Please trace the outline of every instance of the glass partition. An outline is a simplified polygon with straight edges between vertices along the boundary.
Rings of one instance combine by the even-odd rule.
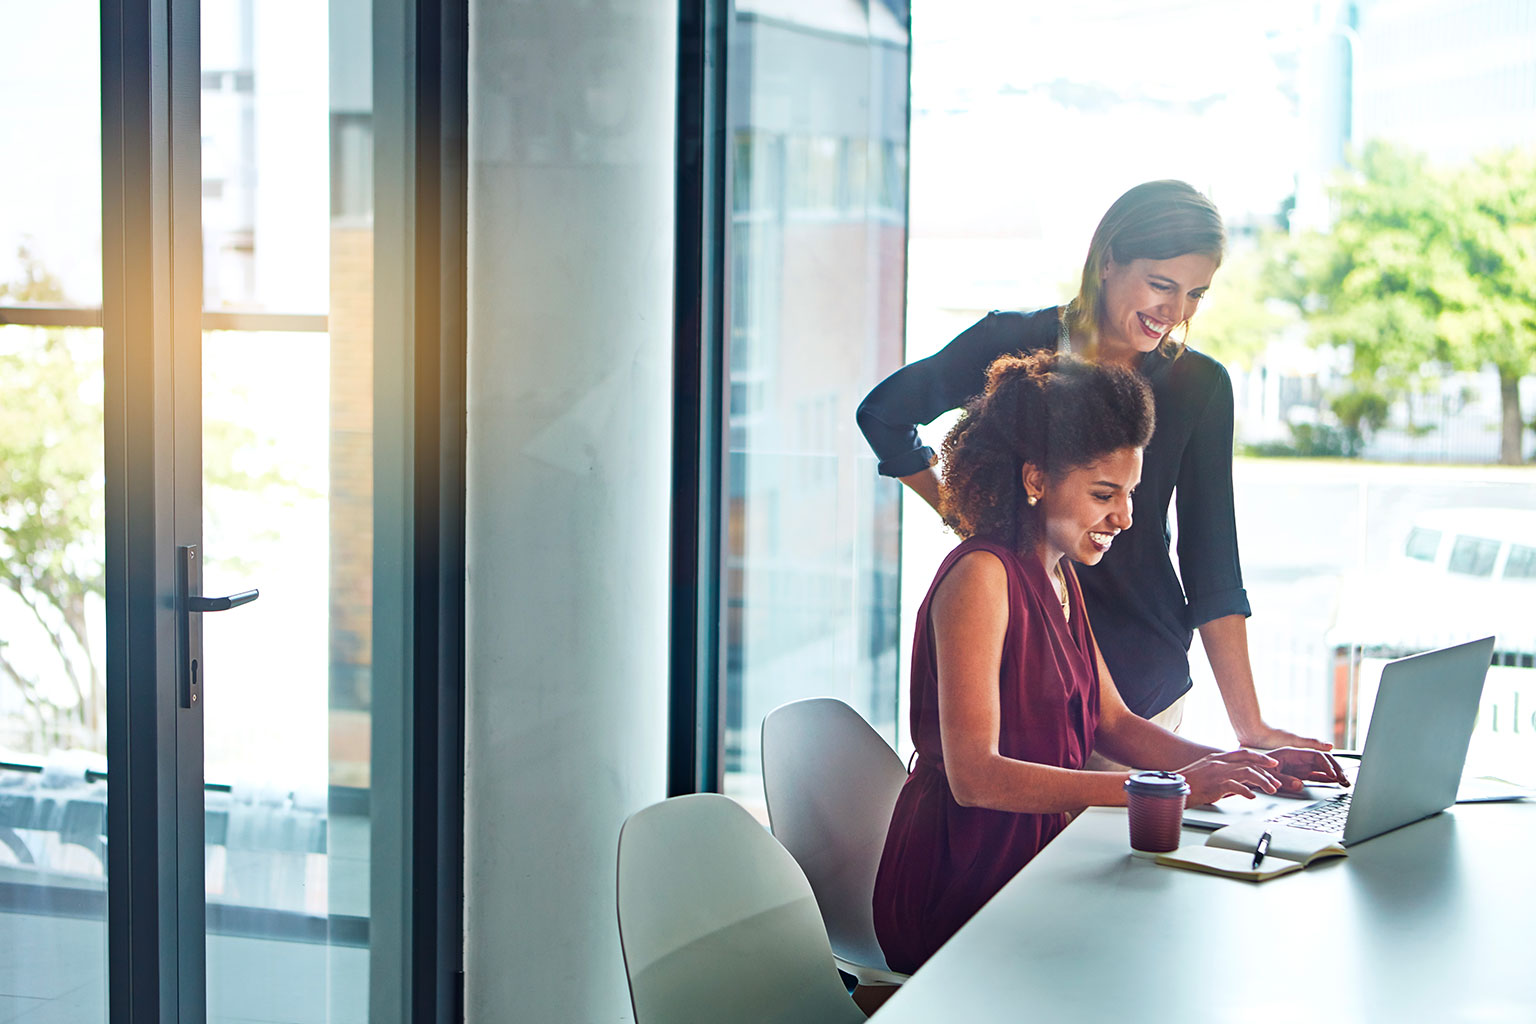
[[[0,62],[0,133],[6,154],[0,162],[0,951],[0,1020],[105,1021],[107,961],[105,852],[106,774],[104,565],[105,561],[102,337],[100,324],[101,278],[100,88],[96,4],[65,0],[48,4],[6,6],[6,58]]]
[[[727,119],[732,138],[728,238],[729,456],[724,565],[725,633],[723,762],[726,792],[757,808],[762,804],[758,739],[764,714],[787,700],[832,695],[846,701],[895,742],[898,486],[876,478],[853,413],[866,391],[901,362],[905,232],[907,25],[905,5],[885,0],[859,5],[828,5],[815,0],[767,4],[740,0],[730,26]]]

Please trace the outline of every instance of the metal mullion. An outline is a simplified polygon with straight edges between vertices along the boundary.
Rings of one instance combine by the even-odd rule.
[[[11,325],[76,328],[100,328],[102,324],[102,310],[98,307],[77,307],[41,304],[22,304],[18,305],[0,305],[0,326]]]
[[[412,897],[415,815],[411,804],[414,731],[411,667],[414,661],[414,560],[410,557],[415,526],[413,442],[416,410],[413,399],[416,251],[411,243],[414,222],[415,74],[416,25],[411,0],[373,0],[374,204],[374,510],[371,761],[369,1018],[383,1023],[410,1020],[415,976],[411,968],[414,902]]]
[[[107,608],[109,1008],[113,1024],[146,1024],[177,1019],[179,985],[177,951],[180,942],[176,850],[175,678],[172,550],[173,481],[168,470],[172,430],[167,414],[171,395],[169,142],[167,70],[170,31],[167,7],[152,0],[104,0],[101,6],[102,74],[104,449],[106,489],[106,588]]]
[[[467,290],[467,91],[468,12],[465,0],[416,0],[415,193],[416,302],[414,392],[414,554],[416,582],[413,708],[415,723],[413,802],[415,806],[412,1020],[447,1022],[462,1020],[463,908],[463,749]]]
[[[215,311],[204,310],[201,315],[201,330],[206,331],[275,332],[296,333],[326,333],[329,329],[326,314],[301,314],[219,310]],[[76,307],[35,304],[0,305],[0,326],[11,325],[78,328],[101,328],[103,311],[98,307]]]
[[[200,0],[165,0],[170,11],[168,79],[168,202],[170,253],[172,386],[169,407],[160,418],[170,417],[170,452],[173,474],[172,545],[156,553],[169,560],[183,545],[202,549],[202,346],[201,115]],[[173,688],[171,697],[175,718],[177,857],[177,901],[178,1023],[195,1024],[206,1019],[206,917],[203,705],[180,708],[179,693]],[[189,652],[195,663],[203,664],[202,630],[188,626]]]
[[[375,494],[374,567],[370,1013],[373,1020],[453,1021],[462,1019],[465,375],[467,248],[467,3],[463,0],[375,0],[373,8],[375,166]]]
[[[725,209],[726,154],[725,133],[726,24],[732,5],[720,0],[681,0],[679,23],[674,323],[673,493],[670,627],[668,795],[721,791],[723,779],[719,754],[723,727],[720,670],[724,657],[722,622],[724,612],[720,570],[726,470],[724,389],[729,366],[724,342]]]

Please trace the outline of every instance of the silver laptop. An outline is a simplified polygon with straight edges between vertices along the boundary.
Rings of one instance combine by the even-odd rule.
[[[1437,813],[1455,803],[1495,639],[1490,637],[1393,661],[1384,667],[1354,787],[1335,795],[1298,807],[1295,800],[1260,797],[1252,801],[1230,797],[1217,804],[1192,807],[1185,812],[1184,824],[1206,830],[1256,818],[1331,835],[1348,846]]]

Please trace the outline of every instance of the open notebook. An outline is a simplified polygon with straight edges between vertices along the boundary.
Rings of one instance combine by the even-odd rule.
[[[1301,869],[1319,859],[1347,855],[1344,846],[1324,834],[1255,821],[1226,827],[1209,834],[1204,845],[1186,846],[1170,853],[1159,854],[1155,859],[1159,864],[1253,881],[1262,881]],[[1257,868],[1252,865],[1259,838],[1267,831],[1271,834],[1267,851]]]

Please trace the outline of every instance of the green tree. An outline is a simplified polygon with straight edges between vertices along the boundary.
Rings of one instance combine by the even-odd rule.
[[[35,625],[30,631],[54,657],[40,659],[16,648],[14,638],[23,631],[20,623],[9,625],[0,639],[0,678],[13,685],[25,708],[25,736],[49,745],[88,743],[101,732],[102,674],[88,634],[89,603],[101,599],[104,590],[101,369],[99,344],[68,330],[11,328],[0,334],[0,587],[13,596]],[[63,302],[60,284],[25,248],[20,253],[23,274],[15,283],[0,283],[0,298],[25,302]]]
[[[1385,396],[1371,391],[1357,389],[1332,397],[1328,403],[1330,409],[1338,419],[1342,429],[1345,454],[1354,457],[1360,454],[1370,434],[1385,424],[1389,416],[1390,402]]]
[[[1297,319],[1295,312],[1283,303],[1275,302],[1268,294],[1265,276],[1267,253],[1275,245],[1270,235],[1262,236],[1256,249],[1229,253],[1191,325],[1190,345],[1230,366],[1250,369],[1272,339]]]
[[[1454,352],[1467,354],[1463,366],[1478,361],[1494,364],[1499,374],[1501,401],[1501,462],[1520,463],[1524,420],[1519,403],[1519,380],[1536,370],[1536,149],[1504,151],[1481,158],[1455,182],[1450,197],[1467,274],[1439,319],[1441,329]]]
[[[1480,370],[1492,364],[1499,374],[1502,407],[1501,462],[1520,463],[1524,418],[1519,407],[1518,381],[1536,370],[1536,152],[1511,150],[1452,168],[1433,168],[1422,156],[1374,142],[1361,153],[1355,168],[1331,189],[1336,214],[1330,231],[1301,236],[1279,250],[1269,278],[1274,293],[1290,299],[1307,318],[1313,342],[1348,347],[1353,353],[1352,379],[1358,391],[1390,397],[1409,392],[1451,369]]]

